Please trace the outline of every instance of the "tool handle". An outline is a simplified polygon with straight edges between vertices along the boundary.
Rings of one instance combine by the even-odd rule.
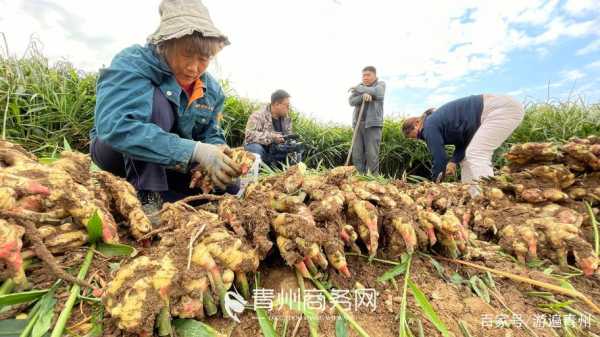
[[[365,102],[364,98],[363,98],[359,112],[355,127],[353,133],[351,145],[349,150],[345,164],[345,166],[348,166],[350,162],[352,152],[354,145],[355,140],[357,133],[359,127],[362,119],[363,109],[364,111]]]

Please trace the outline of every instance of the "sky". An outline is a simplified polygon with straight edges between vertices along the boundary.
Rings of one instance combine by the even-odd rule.
[[[483,93],[510,94],[525,102],[583,100],[587,103],[600,103],[600,0],[447,0],[394,1],[390,0],[203,0],[215,24],[233,43],[220,53],[209,71],[218,78],[228,80],[238,95],[261,101],[268,101],[271,93],[280,88],[290,92],[293,106],[298,110],[323,122],[350,124],[352,110],[348,104],[348,89],[360,82],[362,68],[370,64],[377,68],[379,78],[387,84],[384,109],[386,116],[416,116],[427,109],[467,95]],[[80,69],[94,71],[110,64],[112,57],[122,49],[133,44],[143,44],[159,23],[158,0],[96,1],[61,0],[0,0],[0,32],[4,33],[10,54],[24,56],[32,38],[39,42],[43,53],[53,62],[66,59]],[[0,47],[6,53],[3,41]]]

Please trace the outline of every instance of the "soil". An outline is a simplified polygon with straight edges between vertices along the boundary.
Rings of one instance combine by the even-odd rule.
[[[531,336],[525,328],[516,324],[511,327],[495,327],[496,320],[505,316],[509,321],[518,314],[538,337],[564,335],[561,329],[535,326],[537,316],[546,314],[536,306],[545,303],[537,297],[526,296],[526,292],[542,290],[501,277],[493,277],[497,296],[492,295],[489,304],[465,284],[455,284],[450,281],[455,273],[466,280],[474,276],[485,279],[486,275],[476,270],[438,260],[444,269],[443,278],[426,257],[415,255],[410,272],[411,278],[425,294],[442,321],[455,336],[462,336],[459,325],[460,320],[467,326],[472,336]],[[402,294],[403,276],[396,277],[396,284],[380,284],[376,279],[393,266],[375,261],[370,263],[365,258],[348,255],[347,260],[353,277],[347,278],[330,269],[329,278],[325,281],[337,289],[354,291],[358,283],[368,289],[375,289],[378,293],[375,309],[364,307],[351,309],[350,313],[356,321],[371,337],[388,336],[398,336],[398,316]],[[275,294],[297,291],[299,285],[294,271],[284,263],[278,253],[274,252],[263,261],[259,270],[261,288],[273,290]],[[220,332],[232,337],[261,336],[261,330],[255,313],[247,308],[240,317],[239,324],[218,315],[204,321]],[[557,283],[554,279],[546,275],[540,270],[530,269],[514,262],[509,258],[494,255],[476,263],[499,270],[509,271],[515,274],[546,282]],[[434,325],[426,319],[413,297],[409,294],[407,303],[409,326],[414,336],[418,336],[418,321],[422,324],[424,336],[441,336]],[[570,284],[598,304],[600,297],[600,280],[597,275],[592,277],[577,276],[570,279]],[[110,264],[120,260],[100,257],[94,259],[87,280],[94,279],[101,284],[112,278]],[[326,308],[319,312],[319,336],[335,337],[335,321],[339,314],[326,302]],[[93,307],[82,304],[75,307],[68,325],[75,332],[89,328]],[[54,279],[39,264],[28,271],[28,279],[39,288],[49,287]],[[58,258],[61,265],[68,270],[79,265],[85,254],[85,249],[81,248]],[[129,336],[115,329],[113,321],[109,318],[104,320],[104,336]],[[299,317],[297,313],[271,311],[271,315],[276,318],[280,332],[284,317]],[[310,336],[307,322],[303,319],[298,326],[295,337]],[[67,288],[63,288],[57,295],[58,302],[63,304],[68,296]],[[290,319],[287,336],[292,336],[297,320]],[[600,334],[600,325],[592,323],[586,331]],[[575,303],[571,306],[578,311],[590,311],[582,303]],[[306,289],[316,289],[309,280],[304,280]],[[555,296],[558,301],[567,301],[567,297]],[[358,336],[349,326],[349,336]],[[143,256],[150,254],[141,248]],[[62,305],[57,305],[57,313],[62,309]]]
[[[414,257],[410,271],[411,278],[425,294],[442,321],[455,336],[462,336],[458,322],[464,322],[472,336],[531,336],[526,328],[517,322],[511,327],[496,327],[499,318],[506,317],[510,321],[519,317],[539,337],[562,335],[563,331],[559,328],[541,327],[536,326],[536,317],[546,314],[536,306],[543,302],[534,297],[525,295],[525,292],[542,290],[501,277],[494,277],[497,297],[492,296],[488,304],[464,284],[456,285],[448,281],[454,272],[466,279],[476,276],[483,278],[487,277],[478,271],[437,260],[445,269],[445,280],[441,276],[426,258]],[[349,280],[336,273],[330,276],[329,282],[339,289],[353,290],[357,281],[366,287],[376,289],[378,295],[375,311],[365,307],[349,312],[359,325],[372,337],[398,336],[398,315],[402,293],[403,275],[396,278],[397,288],[391,284],[383,285],[376,281],[378,277],[393,266],[375,262],[369,263],[361,257],[348,256],[349,267],[353,274]],[[275,294],[286,291],[297,291],[298,285],[294,271],[279,262],[264,264],[260,271],[262,288],[273,289]],[[229,319],[211,318],[206,322],[219,331],[234,337],[261,336],[261,330],[254,311],[247,309],[241,317],[239,325]],[[409,325],[413,335],[418,336],[418,320],[422,324],[425,336],[442,336],[433,324],[426,319],[413,297],[409,294],[407,305],[409,316]],[[486,261],[486,266],[508,271],[538,280],[556,283],[552,278],[537,270],[530,269],[498,257],[498,261],[490,260]],[[570,281],[573,286],[596,302],[600,297],[600,278],[573,277]],[[319,314],[319,336],[335,337],[335,320],[338,315],[328,304],[326,309]],[[300,324],[296,337],[310,336],[307,323],[304,319]],[[590,327],[585,331],[600,334],[600,325],[592,322]],[[585,311],[590,310],[579,302],[572,305],[576,310]],[[288,326],[288,336],[291,336],[296,321],[289,321]],[[305,280],[306,289],[314,289],[310,281]],[[352,329],[348,328],[349,336],[358,336]],[[563,301],[569,299],[561,296],[556,296],[556,300]],[[282,323],[281,318],[278,322],[280,328]],[[503,302],[512,312],[508,311]]]
[[[351,171],[344,167],[335,169],[325,176],[307,180],[303,190],[302,166],[295,166],[279,177],[268,178],[261,184],[248,186],[246,199],[211,209],[221,215],[189,210],[193,207],[175,204],[161,213],[162,225],[174,229],[160,234],[161,240],[136,242],[121,228],[121,238],[139,248],[140,254],[156,262],[132,273],[114,296],[119,300],[132,289],[132,282],[141,278],[151,278],[160,266],[155,263],[167,255],[179,271],[187,264],[190,240],[196,233],[198,224],[207,225],[202,234],[210,234],[213,230],[230,228],[246,242],[238,250],[245,252],[253,245],[263,261],[254,263],[227,264],[227,268],[237,272],[252,272],[259,268],[260,289],[273,289],[273,294],[298,294],[300,285],[292,266],[303,256],[309,268],[325,258],[318,253],[309,255],[312,242],[322,246],[330,256],[343,248],[341,229],[354,226],[361,238],[359,245],[374,254],[380,232],[387,236],[380,241],[399,247],[396,256],[417,246],[419,251],[439,251],[443,248],[459,247],[462,258],[496,270],[507,271],[527,278],[558,285],[558,279],[549,275],[561,272],[546,261],[532,261],[528,267],[516,262],[515,258],[501,253],[496,243],[509,252],[514,243],[531,243],[530,232],[501,232],[512,225],[534,229],[557,219],[564,219],[572,227],[549,226],[557,230],[544,234],[544,240],[540,239],[538,257],[556,260],[559,253],[565,258],[561,266],[567,269],[566,252],[581,252],[570,246],[576,241],[587,244],[584,253],[592,251],[590,243],[582,239],[592,224],[556,206],[547,218],[533,219],[540,210],[528,205],[515,203],[519,196],[515,189],[506,189],[507,196],[484,198],[485,204],[479,205],[461,184],[423,184],[413,190],[415,202],[389,185],[350,179],[347,184],[343,183]],[[435,264],[426,254],[415,253],[410,270],[410,278],[422,291],[441,320],[455,336],[467,335],[460,330],[466,328],[472,336],[545,336],[568,335],[561,328],[538,327],[540,315],[551,314],[550,299],[541,297],[544,290],[457,264],[440,257]],[[394,266],[376,260],[369,262],[364,257],[350,254],[345,256],[352,276],[346,278],[331,267],[319,278],[326,287],[349,292],[349,313],[371,337],[399,335],[399,313],[403,296],[404,274],[382,284],[377,278]],[[66,201],[77,205],[80,221],[84,220],[95,203],[106,204],[115,196],[101,194],[94,199],[92,191],[77,182],[88,181],[86,166],[67,159],[62,161],[65,178],[53,182],[69,181],[70,186],[64,186],[63,212],[74,210]],[[185,275],[203,276],[205,272],[199,265],[173,278],[170,289],[165,287],[153,289],[139,304],[144,317],[133,331],[152,330],[155,316],[163,305],[157,291],[172,291],[170,301],[182,295]],[[260,336],[261,330],[257,315],[247,307],[239,323],[219,315],[203,320],[227,336]],[[438,327],[428,320],[409,289],[407,300],[408,326],[414,336],[439,336]],[[117,269],[129,261],[96,256],[86,279],[106,290],[106,283],[114,277]],[[288,328],[285,336],[310,336],[309,326],[299,313],[280,308],[269,312],[280,332],[284,323]],[[76,306],[67,327],[73,332],[83,335],[89,330],[93,311],[101,307],[83,299]],[[587,277],[569,275],[569,284],[600,305],[600,271]],[[317,310],[319,336],[336,336],[337,310],[321,297],[323,307]],[[40,264],[29,269],[28,280],[38,289],[51,287],[55,278]],[[83,260],[86,248],[77,248],[59,257],[57,264],[74,274]],[[408,222],[416,222],[415,217],[421,217],[421,210],[426,214],[436,215],[436,227],[422,228],[399,223],[390,228],[389,222],[403,217]],[[586,187],[585,199],[595,195],[599,182],[597,173],[579,177],[575,187]],[[225,247],[235,246],[232,232],[222,237],[212,257],[219,259],[219,268],[223,268]],[[579,312],[589,312],[588,305],[546,292],[557,303]],[[558,187],[537,182],[528,174],[515,172],[513,182],[540,187]],[[57,291],[57,312],[61,311],[71,285],[63,283]],[[361,291],[377,293],[373,306],[354,302]],[[126,336],[115,328],[116,322],[107,317],[104,321],[104,335]],[[45,180],[50,168],[25,170],[27,165],[20,167],[24,174],[41,174]],[[437,233],[440,242],[429,250],[430,236],[427,230]],[[123,206],[122,213],[129,213],[129,206],[138,208],[134,193],[129,191],[132,203]],[[520,257],[532,250],[531,246],[521,245],[513,253]],[[351,211],[342,212],[342,204],[336,204],[335,194],[340,194]],[[473,230],[481,242],[460,227],[469,227],[472,215],[474,220]],[[455,243],[458,237],[464,245],[467,239],[475,243],[469,251]],[[600,327],[595,320],[585,332],[600,334]],[[293,244],[286,252],[278,252],[284,239]],[[317,290],[311,281],[302,280],[307,292]],[[218,275],[211,262],[203,260],[202,265]],[[310,212],[316,208],[323,209],[315,220]],[[379,254],[394,254],[383,244]],[[569,264],[574,265],[576,256],[568,254]],[[94,297],[89,289],[83,289],[83,296]],[[567,242],[570,227],[577,233]],[[332,221],[336,226],[326,227],[324,221]],[[349,336],[357,336],[356,332],[349,328]],[[270,252],[276,237],[280,239]],[[526,325],[513,319],[520,317]],[[428,217],[422,222],[435,222]],[[86,196],[82,202],[76,195]],[[571,183],[558,186],[566,189]],[[305,191],[309,197],[304,205]],[[71,184],[82,189],[70,189]]]

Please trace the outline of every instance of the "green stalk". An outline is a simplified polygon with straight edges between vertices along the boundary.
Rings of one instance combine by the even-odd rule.
[[[365,337],[369,337],[368,333],[353,319],[351,315],[342,308],[338,303],[334,301],[332,296],[329,292],[323,285],[322,283],[312,277],[311,280],[324,294],[330,303],[332,303],[337,310],[358,334],[360,336]]]
[[[171,318],[169,310],[169,305],[164,306],[159,313],[156,324],[158,329],[158,335],[161,336],[168,336],[172,334]]]
[[[0,286],[0,296],[8,294],[12,292],[14,288],[15,284],[15,283],[12,278],[10,279],[8,279],[3,282],[2,286]]]
[[[388,260],[371,257],[362,254],[350,252],[345,253],[346,256],[356,256],[364,258],[369,260],[370,261],[374,261],[391,265],[395,265],[393,266],[400,264],[400,263]]]
[[[26,337],[30,335],[39,317],[38,313],[40,308],[39,302],[39,300],[29,314],[28,317],[29,320],[25,328],[18,337]]]
[[[216,314],[217,312],[217,308],[212,298],[212,296],[209,290],[208,290],[204,292],[203,297],[203,303],[205,312],[208,316],[212,316]]]
[[[595,252],[596,256],[600,256],[600,237],[599,226],[597,221],[593,213],[592,207],[590,205],[586,200],[585,205],[586,207],[591,220],[591,222],[594,232]]]
[[[246,299],[250,299],[250,293],[248,280],[246,275],[245,272],[241,271],[240,272],[236,272],[235,279],[235,280],[237,287],[240,291],[242,296]]]
[[[304,278],[297,268],[295,269],[297,280],[300,290],[300,295],[303,300],[305,297],[305,287]]]
[[[225,308],[225,299],[226,291],[222,277],[218,268],[215,264],[215,267],[211,269],[208,275],[212,285],[213,285],[216,292],[218,294],[220,307],[224,317],[228,317]]]
[[[55,324],[55,326],[52,332],[51,337],[61,337],[68,321],[71,315],[72,310],[75,303],[79,295],[80,290],[80,286],[77,284],[73,284],[68,298],[63,310],[60,314]],[[78,274],[77,278],[83,281],[91,265],[93,258],[96,245],[94,242],[89,247],[83,263]]]
[[[417,319],[417,325],[418,329],[419,337],[425,337],[423,325],[421,319]]]
[[[405,330],[408,336],[409,337],[414,337],[414,336],[408,325],[408,322],[405,322]]]
[[[408,254],[408,258],[406,270],[404,274],[403,292],[400,311],[399,328],[400,333],[399,337],[406,337],[406,315],[407,295],[408,283],[410,272],[410,268],[412,261],[412,254]]]
[[[47,293],[38,300],[30,311],[28,315],[28,320],[27,324],[24,329],[19,336],[22,337],[28,337],[32,332],[34,328],[38,323],[42,315],[46,315],[50,312],[46,311],[41,310],[49,310],[53,313],[53,308],[46,307],[47,296],[54,297],[55,290],[61,282],[60,278],[48,291]],[[50,326],[47,327],[49,330]],[[56,301],[53,302],[56,303]]]
[[[562,308],[562,309],[579,317],[588,317],[588,314],[592,322],[600,323],[600,320],[596,318],[596,316],[590,313],[586,312],[582,312],[572,308],[571,306],[566,306]],[[554,298],[554,294],[547,292],[537,292],[531,291],[533,292],[527,292],[526,295],[541,298],[555,304],[559,304],[560,302]]]
[[[464,337],[472,337],[472,336],[468,329],[467,323],[461,320],[459,320],[459,326],[460,330]]]
[[[2,286],[0,286],[0,296],[5,295],[11,293],[14,289],[15,285],[16,285],[13,279],[11,278],[12,279],[8,279],[3,282]],[[26,270],[28,269],[32,262],[30,259],[27,259],[23,261],[23,269]]]
[[[284,321],[283,329],[282,332],[281,336],[284,337],[286,337],[288,328],[289,320],[286,318]]]
[[[310,273],[314,276],[316,276],[319,272],[312,260],[312,259],[309,258],[304,261]]]
[[[3,124],[2,139],[5,140],[6,138],[6,133],[7,127],[6,129],[8,114],[8,109],[10,101],[10,91],[7,92],[6,100],[6,104],[4,113],[3,118]]]

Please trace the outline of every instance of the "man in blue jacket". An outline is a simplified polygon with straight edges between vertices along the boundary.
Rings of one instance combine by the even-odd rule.
[[[524,117],[523,106],[510,96],[485,94],[464,97],[445,104],[436,110],[431,108],[425,112],[422,117],[414,117],[406,119],[403,125],[403,132],[406,137],[425,141],[433,157],[432,181],[440,181],[446,176],[455,174],[457,165],[461,164],[461,178],[464,183],[471,183],[480,178],[494,175],[491,159],[494,151],[507,139],[518,126]],[[455,145],[455,150],[452,158],[448,161],[444,145]],[[472,194],[478,193],[472,189]]]
[[[197,192],[189,189],[190,168],[196,165],[207,172],[215,186],[224,189],[240,174],[240,169],[226,154],[229,150],[225,144],[223,131],[219,125],[225,97],[221,86],[206,70],[211,60],[229,41],[212,23],[206,7],[198,0],[163,0],[160,6],[161,23],[156,32],[149,37],[147,46],[135,45],[125,49],[115,56],[108,68],[101,70],[97,84],[97,97],[90,152],[93,160],[100,168],[126,178],[136,189],[143,203],[169,201]]]

